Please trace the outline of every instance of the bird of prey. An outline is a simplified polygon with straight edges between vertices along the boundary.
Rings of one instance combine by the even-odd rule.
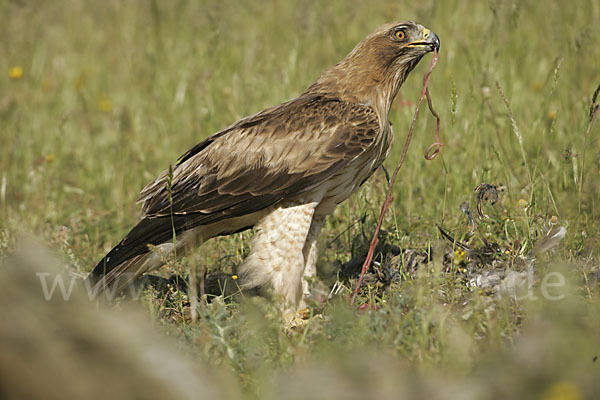
[[[282,299],[285,306],[293,309],[299,305],[307,289],[302,279],[316,273],[316,240],[325,218],[369,178],[385,159],[390,149],[393,135],[388,116],[393,100],[407,76],[425,54],[439,48],[440,43],[436,34],[416,22],[393,22],[381,26],[357,44],[347,56],[323,74],[297,98],[244,118],[202,141],[185,153],[173,168],[163,172],[142,190],[139,200],[142,204],[141,220],[98,264],[88,278],[99,287],[122,290],[133,280],[163,264],[161,253],[174,251],[180,256],[211,238],[254,228],[255,232],[250,253],[238,269],[239,283],[242,289],[267,287]]]

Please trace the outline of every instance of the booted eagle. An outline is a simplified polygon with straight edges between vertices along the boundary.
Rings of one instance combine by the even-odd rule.
[[[425,54],[439,48],[439,39],[432,31],[415,22],[394,22],[382,26],[366,37],[341,61],[322,75],[297,98],[242,119],[201,142],[184,154],[170,172],[166,171],[142,190],[139,202],[143,202],[141,221],[98,264],[89,277],[90,281],[105,288],[109,286],[118,291],[143,274],[162,266],[160,253],[175,251],[180,256],[211,238],[254,228],[251,252],[238,270],[240,286],[244,289],[267,287],[282,298],[287,307],[296,308],[308,288],[303,288],[303,279],[316,273],[316,240],[325,218],[371,176],[384,160],[389,152],[393,136],[388,114],[395,96],[410,72]],[[162,251],[150,251],[149,244]]]

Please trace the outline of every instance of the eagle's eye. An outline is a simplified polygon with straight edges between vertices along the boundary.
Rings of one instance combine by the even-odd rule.
[[[394,37],[399,40],[404,40],[406,36],[406,34],[404,30],[402,29],[396,29],[394,33]]]

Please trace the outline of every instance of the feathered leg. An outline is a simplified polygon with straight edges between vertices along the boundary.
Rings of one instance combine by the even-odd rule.
[[[315,276],[317,271],[316,266],[318,256],[317,253],[317,239],[323,225],[326,215],[314,215],[304,246],[303,252],[305,263],[304,273],[302,281],[303,295],[306,299],[310,294],[310,289],[308,281]]]
[[[240,280],[242,288],[247,289],[269,285],[276,295],[281,296],[286,305],[295,309],[298,305],[302,296],[302,278],[305,268],[305,257],[303,252],[312,221],[314,212],[318,202],[304,204],[283,206],[274,210],[265,217],[255,226],[256,232],[252,242],[252,250],[239,269]]]

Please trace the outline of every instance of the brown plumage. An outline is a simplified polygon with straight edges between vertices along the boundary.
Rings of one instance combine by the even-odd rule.
[[[251,253],[239,270],[241,287],[269,286],[291,306],[297,306],[301,298],[302,276],[314,274],[316,258],[316,238],[325,218],[381,165],[389,150],[393,136],[388,115],[394,97],[409,73],[423,56],[439,46],[439,40],[433,32],[413,22],[397,22],[384,25],[361,41],[343,60],[326,72],[298,98],[247,117],[201,142],[182,156],[170,173],[165,171],[141,191],[142,219],[115,248],[107,254],[90,275],[90,280],[121,289],[142,274],[161,265],[161,256],[150,252],[148,245],[158,246],[162,251],[171,251],[176,247],[179,255],[213,237],[255,227],[256,232]],[[178,235],[174,246],[173,231]]]

